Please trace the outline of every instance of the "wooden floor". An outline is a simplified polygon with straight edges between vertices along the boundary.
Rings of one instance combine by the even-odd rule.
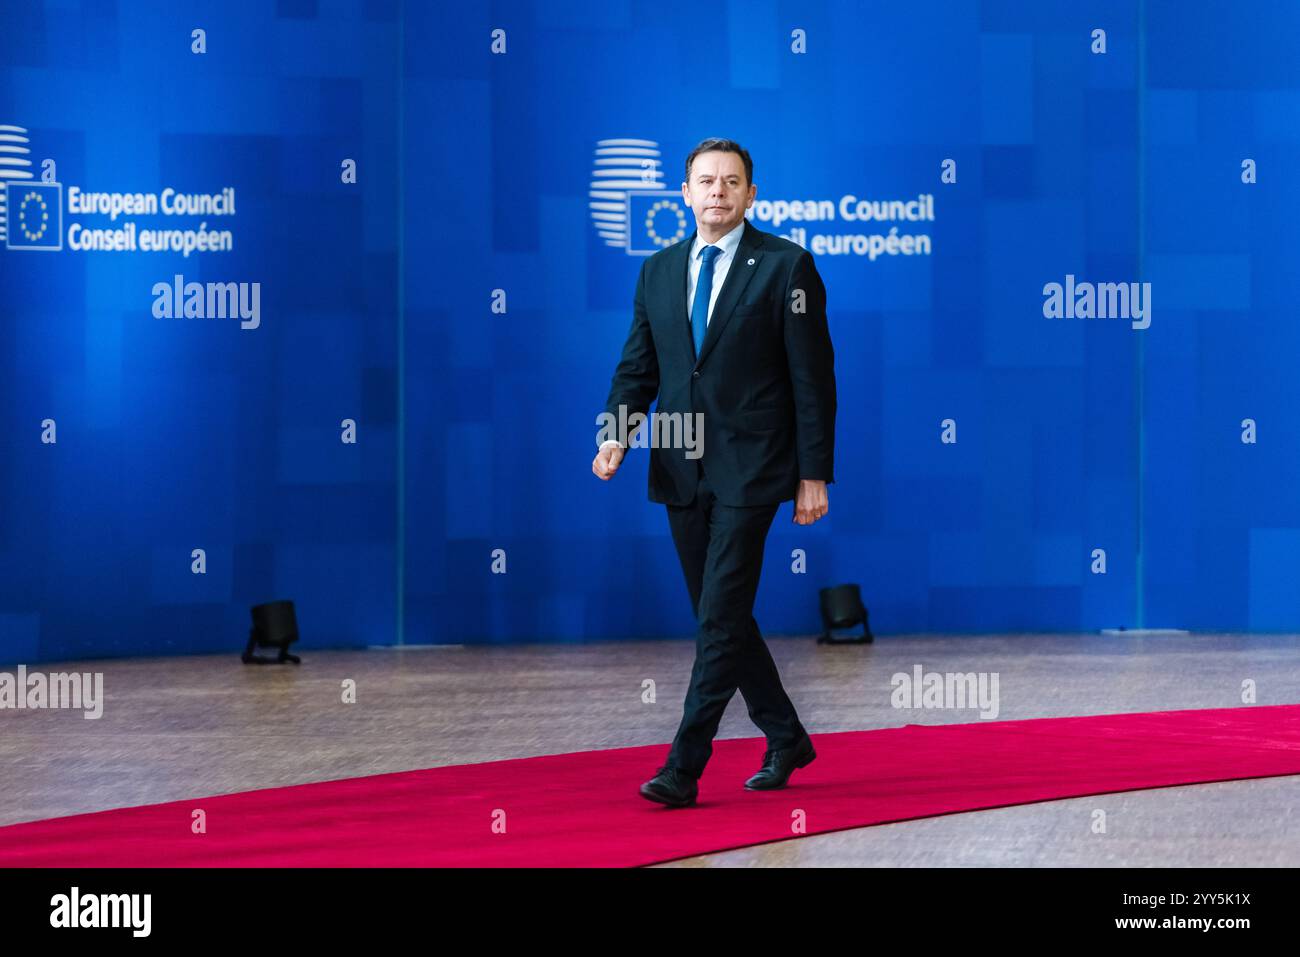
[[[664,743],[664,755],[677,727],[693,657],[693,641],[388,649],[354,652],[303,651],[303,666],[244,667],[237,655],[31,664],[28,671],[95,671],[104,673],[104,717],[87,721],[76,711],[0,709],[0,824],[253,789],[437,766],[574,751]],[[918,635],[884,637],[871,646],[820,647],[811,639],[768,639],[788,691],[810,733],[978,720],[973,710],[897,710],[891,706],[891,675],[921,666],[927,671],[999,672],[1000,720],[1109,713],[1241,706],[1242,681],[1254,680],[1261,705],[1300,702],[1297,636]],[[837,832],[689,859],[664,866],[1295,866],[1300,863],[1300,776],[1087,797]],[[720,738],[759,736],[737,694],[723,719]],[[1094,808],[1106,809],[1109,833],[1096,836],[1089,827]],[[657,704],[642,703],[642,683],[656,682]],[[356,682],[356,704],[342,703],[343,682]]]

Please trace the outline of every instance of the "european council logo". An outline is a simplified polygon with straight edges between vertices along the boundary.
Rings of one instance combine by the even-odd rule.
[[[6,249],[60,250],[62,246],[62,228],[61,221],[62,199],[60,183],[39,183],[34,177],[26,128],[0,123],[0,234]]]
[[[660,149],[655,141],[621,138],[601,140],[597,144],[589,196],[589,209],[597,234],[607,245],[624,249],[630,255],[649,255],[683,240],[688,233],[686,209],[678,191],[668,189],[664,184]]]
[[[6,184],[6,249],[57,251],[62,249],[62,232],[61,215],[62,203],[61,184],[30,181],[11,181]]]

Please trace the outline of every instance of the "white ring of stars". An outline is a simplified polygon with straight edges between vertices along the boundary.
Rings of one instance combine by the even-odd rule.
[[[646,215],[645,226],[649,238],[657,245],[665,248],[674,244],[684,238],[686,222],[685,216],[679,205],[675,202],[670,200],[660,200],[653,204]],[[670,238],[659,236],[654,228],[654,220],[657,213],[664,209],[669,209],[676,214],[678,222],[676,233]]]
[[[38,192],[33,191],[24,195],[19,208],[19,227],[27,241],[32,242],[43,237],[48,227],[48,207],[44,199]],[[27,228],[27,203],[34,200],[41,207],[41,223],[38,232],[33,232]]]

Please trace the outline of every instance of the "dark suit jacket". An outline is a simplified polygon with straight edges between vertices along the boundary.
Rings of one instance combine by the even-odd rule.
[[[688,259],[696,233],[644,260],[637,284],[632,325],[610,388],[605,411],[617,419],[620,405],[627,407],[623,417],[646,412],[657,395],[657,412],[703,413],[703,459],[687,458],[687,449],[651,447],[648,482],[650,501],[685,506],[695,498],[700,460],[720,503],[736,507],[775,504],[796,498],[800,478],[832,482],[836,396],[832,346],[825,313],[826,292],[810,253],[798,245],[756,228],[748,220],[714,308],[697,361],[686,299]],[[802,311],[795,311],[795,290],[803,290]]]

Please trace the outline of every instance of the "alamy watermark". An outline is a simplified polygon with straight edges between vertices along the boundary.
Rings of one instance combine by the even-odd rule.
[[[1075,282],[1074,274],[1067,274],[1065,283],[1049,282],[1043,286],[1043,315],[1047,318],[1065,318],[1130,319],[1132,329],[1147,329],[1151,321],[1151,282],[1107,283]]]
[[[171,282],[158,282],[151,288],[154,299],[152,311],[155,318],[172,319],[188,318],[207,319],[240,318],[242,329],[257,329],[260,324],[260,282],[186,282],[183,275],[175,274]]]
[[[902,672],[896,673],[891,677],[892,692],[891,703],[895,709],[925,708],[930,709],[960,709],[980,708],[980,718],[995,719],[999,712],[999,672],[961,673],[924,672],[921,664],[916,664],[911,675]]]
[[[49,920],[51,928],[62,929],[89,928],[121,928],[131,930],[133,937],[150,937],[152,895],[148,893],[83,893],[78,886],[72,886],[68,894],[55,894],[50,900],[51,911]]]
[[[618,417],[609,412],[602,412],[596,418],[596,424],[601,427],[597,437],[597,446],[613,440],[628,448],[674,448],[686,449],[686,459],[697,459],[703,456],[703,413],[660,412],[656,411],[649,413],[649,428],[642,428],[648,417],[639,411],[629,414],[626,405],[620,405]]]
[[[0,671],[0,709],[82,709],[84,719],[99,719],[103,712],[103,673],[29,673],[25,665],[19,665],[16,674]]]

